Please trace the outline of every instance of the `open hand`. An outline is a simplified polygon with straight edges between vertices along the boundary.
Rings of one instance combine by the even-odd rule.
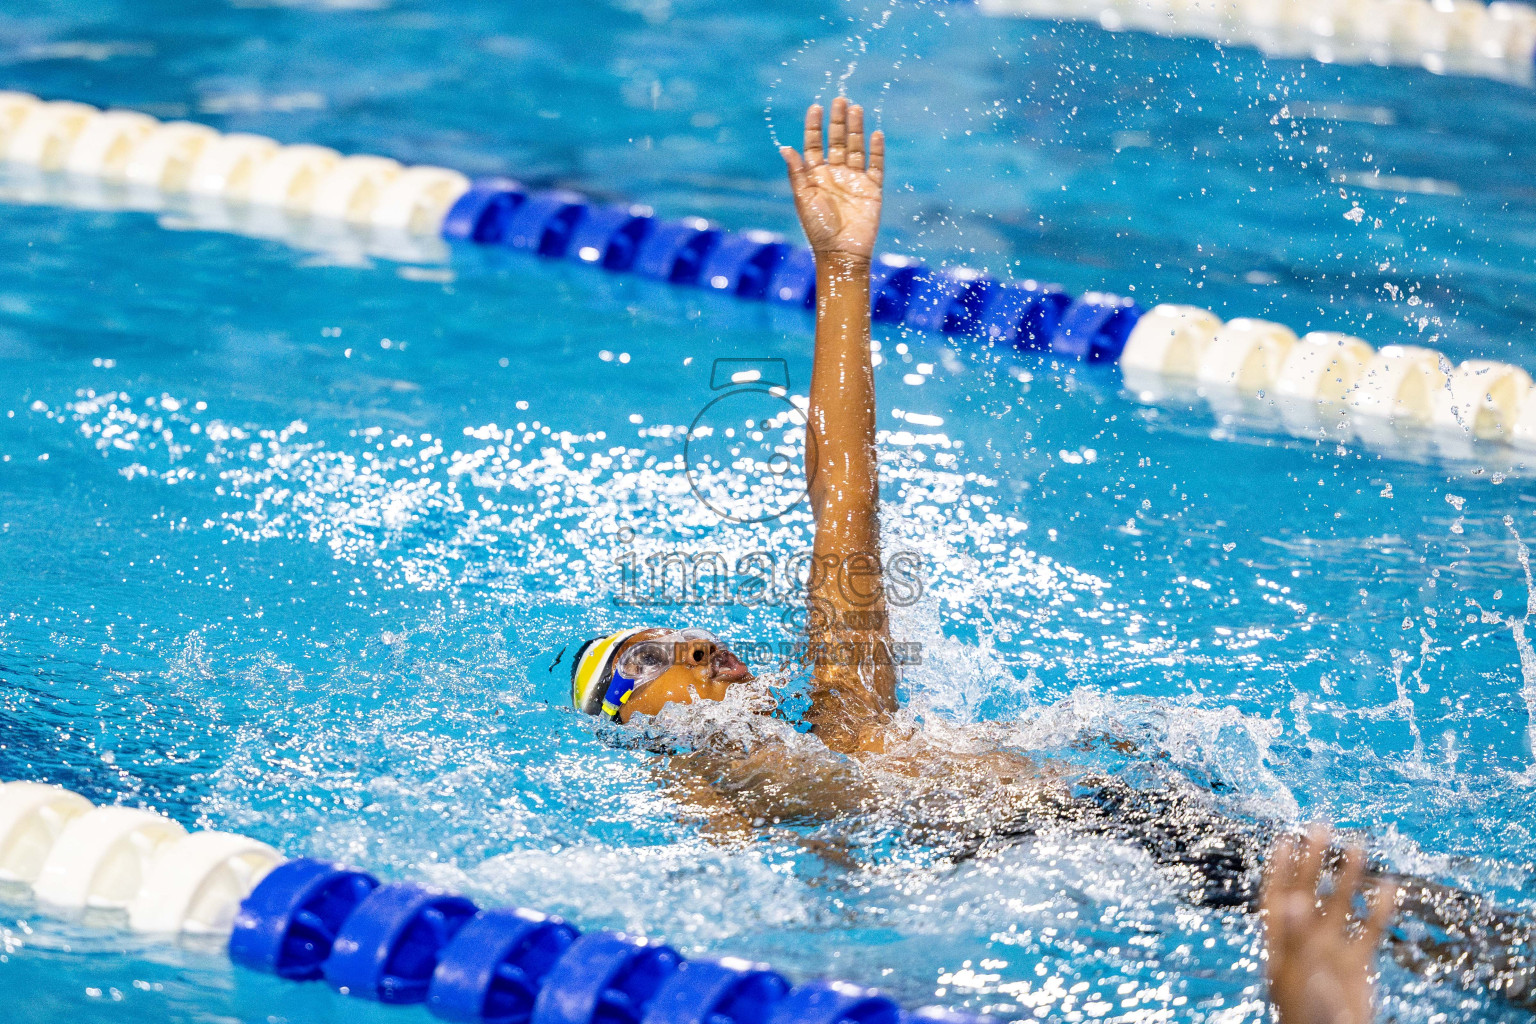
[[[824,109],[819,105],[810,106],[806,115],[803,156],[787,145],[779,149],[786,162],[798,214],[812,249],[819,254],[838,253],[871,260],[881,213],[885,142],[883,132],[875,131],[865,144],[863,108],[839,97],[833,101],[830,123],[823,132]]]
[[[1265,873],[1262,907],[1269,947],[1267,973],[1271,998],[1282,1024],[1369,1024],[1373,1020],[1371,969],[1382,935],[1395,909],[1396,896],[1390,887],[1372,883],[1367,892],[1369,915],[1363,920],[1351,922],[1351,906],[1362,882],[1364,857],[1360,848],[1350,847],[1337,864],[1329,865],[1331,838],[1326,828],[1314,826],[1304,838],[1286,837],[1277,844]],[[1320,897],[1319,883],[1332,874],[1331,891]]]

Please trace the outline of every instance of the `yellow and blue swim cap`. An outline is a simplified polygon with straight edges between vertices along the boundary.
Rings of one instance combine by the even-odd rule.
[[[648,627],[638,627],[624,630],[588,641],[577,654],[572,671],[572,702],[574,707],[585,714],[601,715],[616,720],[621,703],[630,695],[628,691],[610,696],[608,690],[623,688],[614,684],[621,682],[613,678],[613,662],[625,642]]]

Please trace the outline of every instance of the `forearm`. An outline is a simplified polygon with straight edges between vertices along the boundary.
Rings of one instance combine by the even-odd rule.
[[[718,842],[749,842],[757,838],[758,828],[727,801],[705,783],[695,782],[690,785],[680,786],[673,792],[675,796],[701,819],[701,833]]]
[[[818,311],[810,410],[812,437],[808,442],[808,475],[817,525],[809,623],[816,665],[811,715],[818,733],[833,747],[848,750],[868,747],[873,740],[864,731],[896,710],[894,670],[890,664],[879,525],[879,480],[875,433],[875,398],[870,342],[870,265],[867,259],[842,253],[818,254]]]
[[[875,399],[870,347],[870,267],[869,260],[840,253],[826,253],[817,255],[817,318],[809,416],[812,435],[807,444],[807,475],[819,531],[831,531],[853,550],[874,552],[879,542],[872,511],[878,506],[879,488],[875,446]]]
[[[875,434],[875,399],[870,343],[869,262],[858,257],[835,253],[818,255],[818,313],[809,416],[811,435],[807,443],[807,473],[816,525],[815,548],[817,571],[812,588],[813,596],[838,613],[839,624],[846,627],[848,611],[885,613],[879,523],[879,478]],[[867,617],[850,623],[861,630],[873,620]]]

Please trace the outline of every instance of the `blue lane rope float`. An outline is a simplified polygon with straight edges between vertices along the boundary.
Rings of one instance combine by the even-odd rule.
[[[683,959],[670,947],[627,935],[597,931],[580,936],[550,970],[533,1007],[533,1024],[585,1024],[596,1021],[606,1024],[640,1024],[661,988],[678,970]]]
[[[795,988],[766,966],[732,958],[715,961],[688,961],[666,944],[606,930],[580,934],[566,922],[523,909],[478,909],[468,900],[407,885],[380,885],[369,875],[316,860],[302,859],[285,863],[266,876],[242,903],[229,941],[230,957],[243,966],[296,981],[322,977],[342,994],[389,1003],[422,1003],[439,1019],[467,1024],[903,1024],[919,1019],[876,990],[834,981],[814,981]],[[938,1010],[949,1024],[978,1024],[986,1019]]]
[[[325,980],[339,992],[385,1003],[423,1003],[442,951],[480,908],[465,898],[432,892],[412,885],[382,885],[360,901],[344,922],[321,969]]]
[[[441,952],[428,992],[429,1011],[440,1018],[465,1024],[516,1024],[529,1018],[547,975],[580,934],[567,923],[526,910],[497,908],[481,912],[469,921]]]
[[[764,230],[729,231],[701,218],[662,219],[640,204],[598,204],[571,190],[532,190],[505,176],[471,180],[455,171],[301,145],[286,146],[244,132],[225,135],[193,122],[162,123],[133,111],[104,111],[69,101],[46,102],[25,93],[0,92],[0,159],[46,172],[68,172],[71,187],[95,186],[87,205],[102,202],[102,188],[123,188],[136,206],[149,194],[193,196],[193,225],[271,234],[274,221],[329,237],[340,222],[360,230],[371,250],[388,255],[446,243],[501,247],[756,301],[810,309],[815,302],[815,262],[810,250]],[[1298,335],[1281,324],[1241,317],[1227,324],[1206,309],[1165,304],[1146,311],[1133,300],[1097,291],[1074,297],[1053,284],[1002,280],[969,268],[931,267],[907,256],[881,254],[871,268],[871,311],[876,323],[989,343],[1070,361],[1119,363],[1129,392],[1143,402],[1192,391],[1222,412],[1257,398],[1281,407],[1284,428],[1305,437],[1363,441],[1392,453],[1402,428],[1433,431],[1449,455],[1476,457],[1473,439],[1536,449],[1536,382],[1520,367],[1480,359],[1454,364],[1436,351],[1413,345],[1373,346],[1335,331]],[[1450,13],[1417,0],[1348,0],[1356,13],[1386,5],[1427,18],[1426,26],[1471,25],[1536,48],[1536,8],[1518,17],[1503,6],[1452,0]],[[1205,9],[1205,0],[1157,0],[1194,16]],[[1337,12],[1345,0],[1306,0]],[[1118,9],[1144,0],[1113,0]]]
[[[341,869],[327,863],[303,858],[286,862],[273,870],[240,905],[228,949],[233,961],[248,968],[292,980],[318,980],[342,926],[357,907],[379,884],[376,878],[361,872]]]
[[[408,167],[372,155],[347,157],[319,146],[290,145],[242,133],[225,135],[189,122],[162,123],[133,111],[104,111],[69,101],[46,102],[26,93],[0,92],[0,156],[9,162],[131,188],[200,195],[243,207],[343,220],[375,232],[438,234],[447,241],[517,249],[546,259],[567,259],[656,280],[730,294],[742,299],[808,307],[814,305],[814,260],[809,250],[763,230],[728,231],[702,218],[658,219],[647,206],[598,204],[569,190],[534,191],[506,177],[471,180],[446,168]],[[1049,315],[1023,300],[1036,286],[1004,283],[973,271],[934,269],[908,258],[886,255],[874,267],[872,301],[876,320],[920,330],[985,337],[1027,348],[1113,361],[1124,332],[1085,337],[1086,313],[1063,335],[1066,318]],[[1134,317],[1137,307],[1129,303],[1115,324]]]
[[[723,292],[744,299],[811,308],[815,299],[815,258],[808,248],[787,243],[780,235],[754,230],[728,232],[700,218],[656,220],[649,208],[637,206],[592,206],[570,191],[534,192],[507,178],[475,180],[443,219],[442,234],[447,241],[508,246],[553,259],[564,258],[668,282]],[[880,255],[872,270],[872,311],[876,321],[930,332],[981,337],[1003,344],[1090,361],[1115,361],[1142,311],[1133,301],[1093,292],[1075,301],[1058,287],[1034,282],[1006,283],[968,268],[934,269],[906,256]]]
[[[457,1024],[919,1024],[993,1024],[988,1019],[936,1008],[909,1015],[879,991],[836,981],[815,980],[796,987],[767,966],[733,958],[693,961],[658,941],[604,930],[582,933],[563,920],[521,908],[480,908],[466,898],[405,883],[383,884],[369,873],[310,858],[286,859],[267,845],[226,832],[191,832],[155,811],[99,806],[61,787],[29,782],[0,783],[0,880],[30,884],[41,906],[123,906],[131,929],[151,934],[228,932],[227,953],[235,965],[292,981],[323,981],[342,995],[389,1004],[422,1004],[434,1017]]]
[[[658,991],[651,1005],[651,1015],[677,1024],[766,1024],[776,1006],[781,1005],[790,991],[790,985],[781,975],[755,964],[735,959],[714,962],[706,961],[683,962]]]

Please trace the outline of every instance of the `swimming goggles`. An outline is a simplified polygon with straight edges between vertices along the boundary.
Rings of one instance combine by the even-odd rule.
[[[616,720],[621,709],[645,686],[676,665],[695,667],[708,665],[721,644],[714,634],[699,627],[665,633],[630,643],[638,634],[651,631],[643,627],[619,632],[594,642],[580,658],[573,682],[573,703],[584,711]],[[599,706],[588,707],[604,677],[612,672]]]

